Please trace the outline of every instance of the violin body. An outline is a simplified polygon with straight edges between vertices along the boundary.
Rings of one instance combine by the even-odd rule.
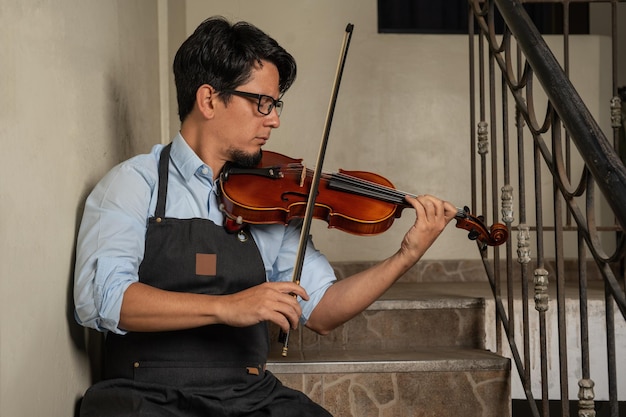
[[[305,168],[301,159],[295,159],[274,152],[264,151],[261,162],[254,168],[243,168],[231,165],[225,167],[220,177],[218,186],[221,209],[226,216],[225,227],[229,232],[236,232],[247,224],[287,224],[293,219],[304,218],[313,178],[312,171]],[[396,190],[391,182],[378,174],[369,172],[340,170],[337,174],[323,174],[320,179],[311,217],[326,221],[329,228],[336,228],[345,232],[363,236],[379,234],[389,229],[396,218],[400,217],[403,209],[410,206],[405,199],[408,194]],[[457,227],[469,231],[468,238],[479,242],[481,249],[502,244],[508,239],[508,227],[497,223],[488,228],[483,224],[483,218],[471,215],[469,208],[464,207],[456,213]]]
[[[312,180],[312,171],[303,167],[301,159],[294,159],[274,152],[264,151],[262,161],[254,170],[241,170],[226,168],[219,184],[222,207],[231,223],[268,224],[288,224],[291,220],[304,217]],[[389,229],[396,218],[400,217],[403,206],[369,197],[332,188],[333,178],[328,175],[321,177],[312,217],[327,222],[329,228],[334,228],[357,235],[372,235],[379,234]],[[393,189],[391,182],[379,175],[370,172],[340,170],[340,174]]]

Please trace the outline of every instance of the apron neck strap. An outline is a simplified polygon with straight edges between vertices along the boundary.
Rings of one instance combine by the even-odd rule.
[[[158,170],[159,180],[157,202],[155,213],[155,217],[160,218],[165,218],[165,210],[166,200],[168,181],[169,159],[172,142],[162,149],[159,161]]]

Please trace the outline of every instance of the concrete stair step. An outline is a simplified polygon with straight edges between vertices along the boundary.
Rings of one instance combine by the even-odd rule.
[[[487,350],[473,349],[460,349],[441,347],[436,349],[428,348],[409,350],[384,351],[355,349],[356,350],[330,350],[306,352],[289,350],[287,357],[282,357],[277,349],[272,352],[267,366],[272,372],[284,374],[324,373],[403,372],[461,372],[479,370],[508,370],[510,366],[510,360]]]
[[[440,346],[462,348],[485,349],[485,300],[478,294],[472,294],[469,288],[484,285],[480,283],[464,284],[466,288],[455,287],[455,291],[451,291],[451,284],[446,284],[447,290],[439,289],[433,284],[399,282],[363,312],[326,336],[321,336],[303,327],[290,333],[290,347],[304,351],[315,351],[351,349],[357,345],[359,349],[388,350],[401,350]],[[270,329],[272,342],[277,340],[279,330],[273,325]]]
[[[335,417],[402,416],[455,416],[498,417],[510,415],[510,360],[484,350],[471,349],[439,348],[435,349],[424,348],[411,350],[389,352],[366,350],[329,350],[314,352],[290,351],[286,359],[276,353],[268,363],[268,367],[285,385],[302,391],[329,410]]]
[[[335,417],[370,417],[456,416],[497,417],[510,415],[510,360],[485,350],[485,298],[490,291],[487,283],[445,283],[399,282],[365,311],[327,336],[320,336],[305,328],[291,332],[288,357],[281,357],[282,344],[277,342],[278,328],[272,328],[272,352],[267,367],[286,385],[304,392],[331,412]]]

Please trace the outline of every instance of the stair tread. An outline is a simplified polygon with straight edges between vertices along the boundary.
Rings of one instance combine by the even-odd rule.
[[[489,283],[487,279],[483,281],[453,282],[397,282],[374,303],[368,308],[375,310],[389,309],[385,306],[393,306],[393,308],[403,308],[403,304],[409,307],[413,302],[416,307],[421,304],[422,308],[430,304],[439,304],[443,308],[459,308],[465,306],[474,308],[478,307],[487,300],[493,300],[493,294]],[[604,300],[604,290],[603,283],[598,281],[589,281],[587,289],[587,298]],[[567,281],[565,285],[565,298],[579,299],[578,283]],[[516,300],[522,298],[520,282],[514,282],[513,289],[513,295]],[[557,285],[551,285],[548,290],[551,296],[555,295]],[[501,289],[504,295],[506,291],[506,282]]]
[[[268,362],[268,369],[276,373],[345,373],[368,372],[405,372],[444,371],[499,370],[509,369],[511,363],[508,359],[489,351],[477,349],[459,349],[443,347],[406,350],[383,351],[369,350],[351,350],[299,351],[290,352],[286,358],[277,355],[271,356]]]
[[[367,310],[426,309],[451,308],[480,308],[484,306],[485,298],[490,295],[490,288],[486,282],[480,283],[473,282],[469,283],[446,283],[446,285],[430,283],[397,282],[378,299]]]

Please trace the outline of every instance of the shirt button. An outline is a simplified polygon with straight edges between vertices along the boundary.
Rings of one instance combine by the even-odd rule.
[[[209,169],[207,167],[203,167],[201,171],[203,175],[204,174],[205,175],[209,173]]]

